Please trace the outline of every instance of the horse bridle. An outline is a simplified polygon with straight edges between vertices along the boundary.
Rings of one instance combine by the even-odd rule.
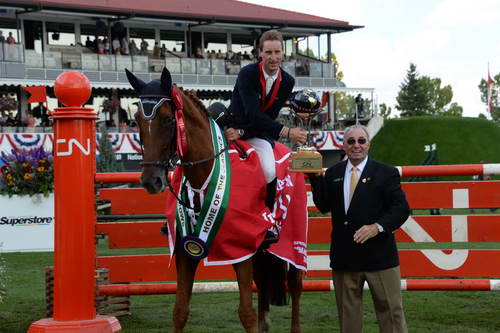
[[[225,148],[211,157],[195,161],[173,163],[172,161],[176,160],[179,155],[177,152],[163,161],[140,162],[140,166],[148,166],[164,168],[172,168],[177,165],[181,166],[190,167],[208,162],[214,160],[227,150],[228,150],[229,146],[226,146]],[[153,95],[140,95],[139,98],[160,98],[160,102],[154,107],[155,110],[161,106],[165,101],[169,101],[172,105],[172,109],[174,110],[174,114],[177,110],[177,107],[170,97],[166,95]],[[172,131],[171,142],[174,145],[178,126],[176,117],[172,117],[170,121],[173,125],[174,131]],[[139,137],[141,144],[141,153],[144,161],[143,148],[141,137],[141,132],[139,128]],[[154,119],[155,115],[154,112],[151,117],[146,118],[146,120],[150,120]]]
[[[175,149],[171,147],[170,151],[174,151],[175,153],[167,157],[167,159],[162,161],[144,161],[144,151],[141,136],[141,131],[139,127],[139,137],[141,148],[141,153],[143,161],[139,164],[143,167],[157,167],[168,170],[175,168],[175,166],[191,167],[205,163],[216,159],[223,153],[228,150],[229,146],[228,145],[223,149],[211,157],[195,161],[183,162],[179,162],[179,156],[178,147],[176,144],[176,137],[178,129],[178,121],[176,116],[173,116],[169,121],[173,126],[171,138],[171,144],[174,145]],[[156,111],[165,101],[169,101],[175,114],[178,109],[178,105],[168,95],[153,95],[140,95],[139,98],[159,98],[160,100],[154,107],[151,116],[143,118],[150,120],[154,119]],[[176,193],[167,176],[166,179],[167,185],[171,193],[175,196],[176,200],[188,209],[195,209],[184,202]],[[142,116],[144,116],[144,112],[140,112]],[[184,189],[184,183],[182,187]],[[141,103],[141,108],[143,108]]]

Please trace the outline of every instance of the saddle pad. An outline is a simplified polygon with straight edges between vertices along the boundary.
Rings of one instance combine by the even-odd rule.
[[[277,142],[274,150],[276,162],[278,183],[274,211],[270,212],[265,204],[266,184],[257,153],[252,146],[244,141],[238,141],[239,147],[232,145],[229,151],[232,172],[231,187],[228,208],[214,242],[210,248],[208,257],[204,259],[205,265],[220,265],[231,264],[243,261],[254,255],[264,238],[267,230],[275,224],[280,230],[280,239],[278,243],[271,245],[268,251],[289,262],[298,268],[305,270],[307,266],[306,241],[307,233],[307,212],[306,205],[307,201],[303,173],[289,173],[290,150],[284,145]],[[169,233],[170,254],[175,247],[175,215],[176,200],[169,192],[166,206]],[[174,172],[172,182],[173,187],[178,191],[183,168],[177,167]],[[244,160],[240,158],[240,151],[242,147],[248,155]]]

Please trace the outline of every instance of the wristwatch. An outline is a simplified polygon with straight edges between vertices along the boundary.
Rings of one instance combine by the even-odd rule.
[[[375,225],[376,225],[379,232],[380,233],[384,232],[384,228],[378,223],[375,223]]]

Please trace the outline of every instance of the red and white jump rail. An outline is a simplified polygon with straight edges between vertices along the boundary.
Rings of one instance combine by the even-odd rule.
[[[500,175],[500,163],[494,163],[490,164],[473,164],[451,165],[440,165],[418,166],[398,166],[396,167],[402,177],[412,177],[419,176],[423,177],[432,176],[461,176],[484,175]],[[95,180],[96,183],[140,183],[140,172],[124,172],[122,173],[96,173]]]
[[[470,290],[479,291],[500,291],[500,280],[476,279],[401,279],[401,290],[412,291],[466,291]],[[100,295],[113,296],[144,295],[175,294],[176,290],[176,283],[152,283],[148,284],[123,284],[101,285],[98,289]],[[237,282],[195,282],[193,286],[193,293],[235,293],[239,291]],[[317,292],[334,291],[334,286],[332,280],[303,280],[303,291],[312,292]],[[369,290],[368,284],[365,281],[364,290]],[[257,286],[253,285],[254,293]]]
[[[398,166],[396,167],[402,177],[411,177],[420,176],[424,177],[429,176],[461,176],[484,175],[482,176],[491,175],[500,175],[500,163],[493,163],[491,164],[473,164],[451,165],[439,165],[417,166]]]

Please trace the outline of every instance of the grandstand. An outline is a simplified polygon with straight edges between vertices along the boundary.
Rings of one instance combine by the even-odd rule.
[[[80,70],[90,79],[93,89],[91,103],[95,109],[102,112],[101,118],[116,126],[121,121],[117,112],[112,116],[106,109],[104,99],[119,99],[129,118],[134,109],[131,90],[124,73],[125,68],[130,69],[146,82],[158,78],[163,67],[167,66],[173,75],[173,81],[184,88],[197,90],[197,95],[204,100],[228,100],[240,68],[256,60],[257,41],[261,33],[269,29],[278,29],[285,37],[285,60],[282,67],[297,79],[295,89],[311,88],[323,94],[326,104],[322,119],[323,130],[342,129],[345,124],[336,114],[334,92],[364,95],[369,119],[375,112],[374,90],[370,88],[349,88],[336,79],[336,69],[331,56],[334,52],[332,40],[334,35],[362,28],[347,22],[231,0],[137,1],[125,0],[118,2],[94,0],[0,0],[0,28],[5,36],[11,32],[15,42],[2,42],[0,46],[0,96],[17,100],[17,110],[10,108],[13,119],[8,125],[15,130],[2,128],[0,132],[23,131],[35,106],[24,103],[29,96],[20,86],[42,85],[48,87],[49,107],[56,106],[52,88],[55,78],[65,70]],[[331,131],[315,133],[315,140],[325,150],[339,150],[334,141],[335,133]],[[6,108],[0,122],[9,120]],[[352,115],[356,114],[356,105],[352,103]],[[45,132],[51,129],[37,129]],[[42,121],[37,119],[36,126]]]

